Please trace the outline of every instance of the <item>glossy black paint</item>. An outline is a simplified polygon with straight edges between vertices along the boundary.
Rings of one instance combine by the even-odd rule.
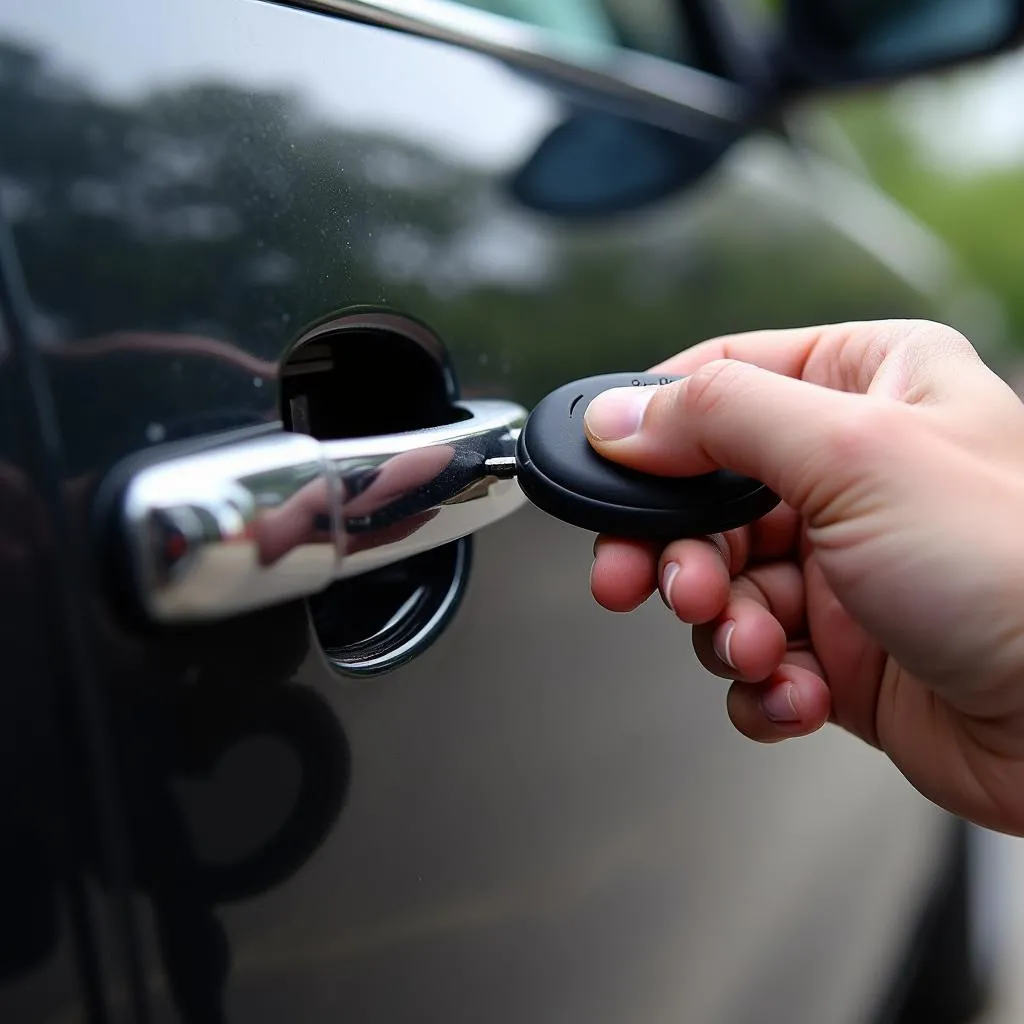
[[[571,686],[573,661],[560,646],[544,646],[534,592],[562,593],[566,572],[545,567],[587,540],[548,533],[532,519],[496,535],[488,548],[492,590],[475,589],[450,647],[368,689],[332,674],[310,645],[306,608],[292,605],[224,625],[157,632],[111,604],[91,518],[95,490],[117,461],[150,446],[278,420],[277,363],[309,325],[355,305],[385,306],[422,319],[446,342],[466,393],[509,396],[528,405],[567,379],[651,363],[688,343],[727,329],[930,311],[929,302],[812,213],[730,176],[755,159],[742,149],[688,190],[656,206],[578,224],[526,207],[523,172],[558,125],[578,123],[586,103],[480,55],[367,26],[247,0],[187,0],[157,8],[124,0],[86,0],[71,6],[0,11],[0,200],[14,243],[4,254],[0,546],[5,671],[0,693],[4,916],[0,937],[0,1017],[6,1020],[274,1020],[526,1018],[542,1005],[622,1019],[640,1019],[637,998],[664,892],[687,888],[670,863],[642,864],[621,887],[572,896],[580,848],[632,829],[632,811],[656,822],[679,786],[659,759],[642,778],[624,773],[635,754],[615,745],[631,729],[664,751],[677,743],[650,723],[672,717],[652,693],[625,696],[612,661],[592,684],[615,730]],[[558,642],[598,647],[589,618],[572,613]],[[491,658],[510,621],[528,653]],[[364,385],[386,393],[391,367],[369,360]],[[511,867],[559,863],[533,890]],[[593,970],[613,961],[633,990]],[[741,992],[731,1021],[761,1002]],[[573,600],[586,601],[583,561]],[[501,670],[522,680],[514,694]]]

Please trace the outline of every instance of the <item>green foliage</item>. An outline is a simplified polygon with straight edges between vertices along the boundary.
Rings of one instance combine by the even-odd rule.
[[[1024,165],[956,171],[939,165],[910,133],[886,94],[876,94],[849,100],[834,106],[837,115],[878,184],[944,239],[954,249],[972,274],[1000,298],[1008,315],[1011,339],[1018,345],[1024,345]],[[949,82],[951,93],[957,83]]]

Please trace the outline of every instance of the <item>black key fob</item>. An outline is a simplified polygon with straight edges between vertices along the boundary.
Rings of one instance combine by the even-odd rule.
[[[593,532],[617,536],[662,541],[717,533],[750,524],[778,505],[780,499],[762,483],[726,470],[688,478],[664,477],[640,473],[609,461],[593,450],[584,431],[584,414],[592,399],[609,388],[669,383],[678,377],[644,374],[603,374],[564,385],[544,398],[529,416],[519,436],[516,453],[518,481],[527,497],[542,510],[568,523]]]

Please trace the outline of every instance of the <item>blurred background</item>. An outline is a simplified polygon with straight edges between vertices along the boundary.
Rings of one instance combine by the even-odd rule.
[[[20,251],[35,292],[38,335],[51,346],[100,337],[126,323],[228,340],[273,363],[287,338],[332,303],[339,281],[347,294],[373,297],[418,314],[448,341],[467,395],[500,386],[526,404],[573,377],[623,366],[623,321],[631,324],[630,354],[639,365],[718,333],[850,318],[929,316],[963,329],[992,364],[1024,391],[1024,56],[1016,55],[895,86],[816,98],[788,109],[780,129],[796,142],[801,174],[776,136],[758,132],[699,181],[620,231],[613,221],[569,232],[513,201],[497,182],[553,117],[523,79],[465,55],[446,57],[447,83],[420,73],[417,89],[437,89],[437,108],[459,112],[444,119],[389,124],[388,112],[424,109],[402,99],[403,81],[360,91],[372,74],[373,42],[342,63],[329,43],[303,38],[304,67],[286,65],[287,46],[255,38],[247,44],[263,60],[233,69],[229,22],[190,41],[188,66],[164,65],[175,26],[150,9],[153,26],[102,71],[85,59],[111,29],[69,3],[64,34],[47,52],[39,45],[46,10],[25,5],[0,43],[0,202],[19,233]],[[981,834],[979,925],[999,963],[999,992],[985,1024],[1024,1021],[1024,843]],[[174,383],[142,376],[126,356],[103,364],[103,389],[132,388],[148,416],[121,434],[169,421],[177,386],[214,405],[243,406],[254,380],[183,364]],[[86,466],[124,411],[80,387],[63,394],[66,415],[85,425],[67,440],[71,472]],[[587,5],[509,0],[476,5],[564,31],[582,47],[591,37],[571,15]],[[622,0],[639,47],[657,52],[665,3]],[[770,18],[773,3],[746,0],[745,7]],[[429,68],[428,50],[410,47],[408,56]],[[130,25],[135,4],[124,4],[120,21]]]
[[[969,69],[810,105],[804,113],[811,120],[820,119],[819,141],[834,133],[832,153],[846,152],[847,158],[927,229],[939,236],[991,300],[992,332],[1002,337],[1010,355],[1018,359],[1024,352],[1024,233],[1021,229],[1024,197],[1024,57],[1014,55]]]

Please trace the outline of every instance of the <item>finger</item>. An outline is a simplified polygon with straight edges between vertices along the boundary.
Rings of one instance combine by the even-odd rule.
[[[816,732],[829,720],[831,702],[829,689],[821,676],[800,666],[788,663],[780,666],[761,686],[738,682],[731,685],[727,698],[727,712],[735,728],[745,736],[758,742],[771,743]]]
[[[650,596],[663,574],[659,569],[659,546],[601,535],[597,540],[594,551],[596,565],[591,577],[592,585],[596,585],[594,596],[603,605],[616,608],[624,604],[631,610]],[[755,524],[714,536],[723,539],[730,550],[730,572],[742,571],[748,557],[758,560],[783,557],[795,551],[799,537],[799,516],[785,505],[781,505]],[[630,554],[620,558],[621,545],[629,546]]]
[[[800,517],[788,506],[780,505],[765,517],[750,526],[702,538],[682,540],[670,544],[661,554],[657,573],[662,600],[682,621],[695,625],[706,623],[720,616],[731,594],[730,577],[744,571],[750,561],[777,560],[795,554],[799,538]]]
[[[803,669],[823,679],[826,678],[824,670],[815,651],[809,647],[799,647],[795,649],[791,645],[782,662],[788,666],[795,666]],[[833,722],[834,718],[830,715],[829,720]]]
[[[719,533],[709,537],[677,541],[669,545],[661,555],[658,572],[659,587],[663,601],[682,621],[693,624],[706,623],[718,617],[729,601],[731,574],[740,570],[746,564],[748,541],[747,530],[736,530],[727,535]]]
[[[977,366],[981,360],[965,337],[947,326],[923,320],[892,319],[879,321],[851,322],[803,328],[750,332],[714,338],[692,347],[653,367],[651,371],[686,376],[713,361],[727,359],[749,363],[770,371],[833,389],[863,393],[874,385],[891,391],[894,397],[901,397],[901,375],[915,380],[921,374],[931,376],[937,369],[951,364],[959,368],[968,363]],[[938,374],[948,380],[950,375]]]
[[[693,644],[699,660],[711,673],[726,678],[754,681],[766,678],[786,657],[790,640],[803,636],[806,626],[804,581],[799,567],[792,563],[780,562],[749,569],[731,583],[729,601],[715,621],[694,629]]]
[[[763,604],[749,597],[733,596],[715,622],[694,627],[692,640],[693,647],[699,661],[709,672],[722,678],[755,682],[765,678],[780,665],[786,654],[787,640],[785,631],[780,623]]]
[[[769,513],[746,528],[748,534],[749,560],[754,563],[781,559],[796,555],[799,550],[801,534],[801,519],[798,513],[785,503],[780,503]]]
[[[809,517],[839,495],[861,467],[848,465],[854,451],[873,456],[890,452],[893,432],[902,429],[907,407],[834,391],[735,361],[719,361],[707,365],[682,381],[658,387],[612,389],[596,397],[586,412],[587,431],[594,448],[602,455],[640,471],[662,475],[692,476],[725,467],[763,481],[792,507]]]
[[[619,538],[599,537],[595,545],[595,559],[591,574],[591,590],[596,601],[608,610],[620,612],[632,611],[648,599],[657,587],[657,569],[659,550],[658,544]]]
[[[732,582],[731,595],[733,599],[748,598],[761,605],[779,622],[787,636],[787,640],[794,640],[806,636],[807,627],[806,604],[806,585],[802,567],[792,561],[782,560],[749,567]]]
[[[799,379],[813,379],[806,376],[806,371],[816,366],[825,368],[827,374],[815,382],[835,388],[837,378],[830,370],[835,364],[834,355],[845,349],[842,340],[847,334],[859,339],[870,337],[868,332],[854,330],[861,325],[850,324],[782,330],[761,330],[717,337],[691,347],[652,367],[651,372],[688,376],[709,363],[726,359],[750,363],[772,372]],[[850,362],[856,364],[862,361],[866,353],[861,346],[848,348]]]

